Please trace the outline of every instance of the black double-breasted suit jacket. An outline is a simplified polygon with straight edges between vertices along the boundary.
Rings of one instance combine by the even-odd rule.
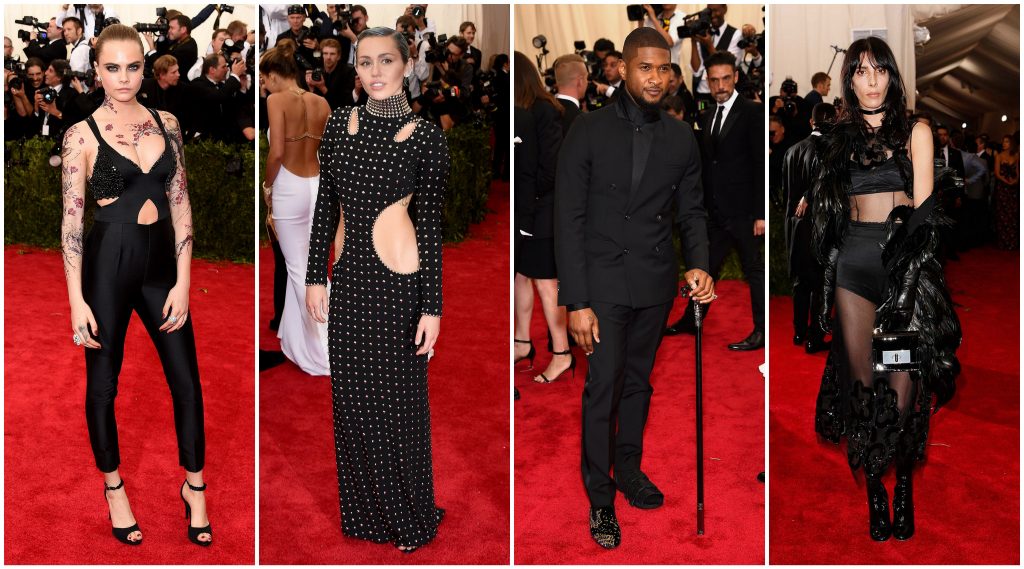
[[[597,301],[638,308],[671,302],[677,293],[678,271],[671,230],[673,220],[679,225],[686,267],[708,270],[707,218],[702,202],[700,155],[691,127],[660,110],[644,112],[625,91],[615,103],[577,117],[563,142],[558,159],[555,196],[555,249],[559,275],[559,304],[570,306]]]

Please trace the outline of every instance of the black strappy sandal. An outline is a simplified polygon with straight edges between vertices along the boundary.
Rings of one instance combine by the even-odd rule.
[[[570,355],[570,366],[561,372],[553,378],[549,378],[542,373],[538,376],[543,379],[539,381],[534,377],[534,382],[545,384],[551,383],[558,379],[560,376],[568,371],[572,371],[572,375],[574,378],[576,365],[576,360],[571,348],[561,352],[550,352],[554,355]]]
[[[201,528],[192,527],[190,522],[187,530],[189,540],[198,545],[205,547],[209,546],[212,542],[212,532],[210,523]],[[193,486],[186,480],[181,489],[180,496],[185,506],[185,518],[191,522],[191,506],[185,498],[183,493],[186,484],[193,492],[202,492],[206,490],[207,486],[205,483],[200,487]],[[209,534],[211,540],[205,541],[199,540],[199,536],[204,533]]]
[[[129,539],[130,534],[141,531],[137,523],[125,528],[112,527],[112,535],[121,542],[128,545],[136,546],[142,543],[142,538],[134,541]],[[104,481],[104,498],[107,491],[116,491],[124,486],[123,477],[120,482],[114,487],[107,486]],[[112,517],[108,510],[108,519],[112,521]],[[109,511],[109,502],[108,509]]]
[[[514,343],[529,344],[530,348],[528,353],[526,356],[515,358],[514,365],[519,363],[521,361],[528,359],[530,363],[530,365],[528,369],[532,370],[533,368],[534,359],[536,354],[536,350],[531,340],[520,340],[514,338]]]

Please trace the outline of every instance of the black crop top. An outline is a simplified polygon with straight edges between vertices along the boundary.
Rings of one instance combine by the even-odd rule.
[[[93,117],[85,119],[98,141],[98,151],[91,176],[88,180],[88,186],[94,200],[118,198],[113,202],[97,209],[95,220],[112,223],[137,223],[138,214],[147,200],[152,201],[158,212],[158,221],[170,216],[169,205],[166,193],[168,184],[174,174],[175,166],[171,143],[157,110],[149,109],[163,134],[165,150],[146,173],[140,166],[117,151],[104,140]]]
[[[894,153],[891,157],[878,164],[873,164],[867,167],[851,160],[850,169],[851,184],[847,195],[858,195],[893,192],[902,192],[906,190],[900,172],[900,165],[896,161],[901,161],[907,172],[913,172],[910,160],[905,153]]]

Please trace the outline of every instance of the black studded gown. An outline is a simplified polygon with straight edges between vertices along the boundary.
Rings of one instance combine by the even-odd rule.
[[[410,547],[420,546],[432,540],[444,512],[435,505],[427,381],[428,357],[415,355],[414,335],[421,315],[441,316],[442,304],[441,207],[449,170],[449,157],[445,138],[440,129],[415,117],[402,93],[379,102],[371,98],[365,107],[345,107],[334,110],[327,124],[319,152],[321,175],[310,240],[307,285],[326,284],[329,249],[342,214],[344,222],[344,240],[340,258],[334,266],[328,319],[329,353],[342,531],[347,536]],[[382,210],[412,194],[411,212],[419,255],[419,270],[400,274],[383,264],[373,245],[373,226]],[[396,142],[396,134],[412,121],[418,123],[408,139]]]

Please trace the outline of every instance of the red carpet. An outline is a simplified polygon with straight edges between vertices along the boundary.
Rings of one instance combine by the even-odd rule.
[[[260,562],[264,564],[509,564],[509,406],[507,337],[509,326],[509,184],[496,183],[492,188],[487,219],[472,229],[467,241],[444,248],[443,292],[445,312],[435,355],[430,364],[430,394],[436,502],[447,512],[434,541],[409,556],[390,546],[345,537],[341,534],[329,378],[307,376],[289,362],[260,374]],[[268,246],[260,250],[260,348],[278,350],[277,336],[266,326],[272,315],[273,254]]]
[[[531,377],[545,368],[550,358],[546,348],[546,330],[538,298],[530,331],[539,352],[534,372],[523,372],[525,362],[516,368],[515,383],[523,398],[515,403],[515,563],[520,564],[764,564],[764,487],[755,477],[764,467],[764,385],[757,367],[763,362],[764,351],[730,352],[725,345],[743,339],[751,328],[748,286],[740,281],[724,281],[716,290],[721,297],[705,329],[703,350],[704,452],[706,534],[696,536],[696,514],[694,337],[686,336],[664,338],[652,377],[654,391],[645,436],[643,469],[666,495],[665,505],[656,510],[639,510],[628,505],[620,493],[616,499],[616,511],[622,531],[622,544],[615,550],[604,550],[590,539],[588,520],[589,505],[580,475],[581,400],[586,368],[585,357],[575,349],[579,363],[575,379],[565,376],[550,385],[535,384]],[[669,321],[677,319],[684,307],[678,299]]]
[[[254,449],[253,266],[193,260],[190,306],[195,332],[205,408],[207,497],[215,544],[205,549],[188,542],[182,504],[177,494],[185,476],[177,460],[171,398],[153,345],[136,315],[129,329],[116,407],[124,477],[132,508],[146,539],[138,548],[122,545],[111,534],[100,473],[96,470],[87,435],[84,410],[85,368],[83,349],[73,346],[65,281],[59,252],[10,245],[5,248],[5,495],[5,564],[252,564],[254,560]]]
[[[866,492],[859,472],[856,485],[846,461],[845,447],[817,441],[813,423],[815,400],[825,359],[824,353],[809,356],[792,344],[792,308],[788,296],[770,299],[771,336],[770,441],[770,562],[774,564],[1019,564],[1019,253],[978,248],[947,265],[947,277],[965,335],[958,353],[963,369],[953,401],[932,418],[926,461],[914,476],[916,532],[912,540],[875,543],[868,536]],[[884,482],[891,492],[893,477],[891,469]]]

